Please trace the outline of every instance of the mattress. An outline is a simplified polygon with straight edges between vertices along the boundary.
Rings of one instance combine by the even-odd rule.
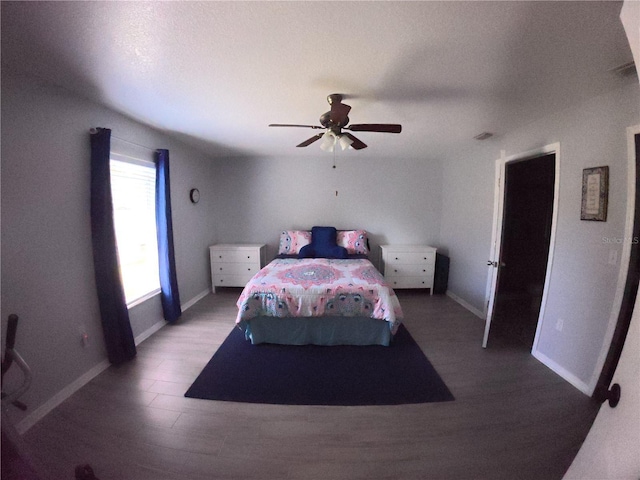
[[[303,259],[286,258],[274,260],[258,272],[246,285],[237,301],[238,311],[236,323],[254,343],[267,341],[271,343],[318,344],[388,344],[402,322],[402,310],[394,291],[368,259],[327,259],[323,258]]]

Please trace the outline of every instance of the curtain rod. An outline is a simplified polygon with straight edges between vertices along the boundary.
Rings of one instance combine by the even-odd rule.
[[[151,148],[144,145],[139,144],[119,137],[112,134],[111,137],[120,141],[146,149],[150,151],[155,152],[160,149],[155,148]],[[93,134],[97,133],[98,129],[96,128],[90,128],[90,133]]]

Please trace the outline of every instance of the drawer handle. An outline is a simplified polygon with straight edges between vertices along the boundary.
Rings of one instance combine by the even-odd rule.
[[[394,269],[394,272],[396,273],[399,271],[396,269]]]
[[[221,271],[224,269],[221,267],[218,269]]]
[[[395,260],[398,260],[398,257],[395,257]]]
[[[222,255],[219,255],[219,258],[222,259],[223,258]]]

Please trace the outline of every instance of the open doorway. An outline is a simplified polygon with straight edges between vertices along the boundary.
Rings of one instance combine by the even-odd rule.
[[[556,163],[555,152],[510,162],[505,164],[503,220],[499,260],[496,265],[498,272],[495,297],[488,341],[489,346],[498,344],[521,348],[530,351],[534,342],[544,289],[552,230]]]

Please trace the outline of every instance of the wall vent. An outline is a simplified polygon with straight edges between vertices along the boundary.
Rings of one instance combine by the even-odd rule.
[[[638,75],[638,73],[634,61],[626,63],[610,70],[610,72],[618,76],[623,78],[627,78]]]
[[[475,136],[474,139],[479,140],[485,140],[492,137],[493,135],[492,133],[488,132],[484,132]]]

